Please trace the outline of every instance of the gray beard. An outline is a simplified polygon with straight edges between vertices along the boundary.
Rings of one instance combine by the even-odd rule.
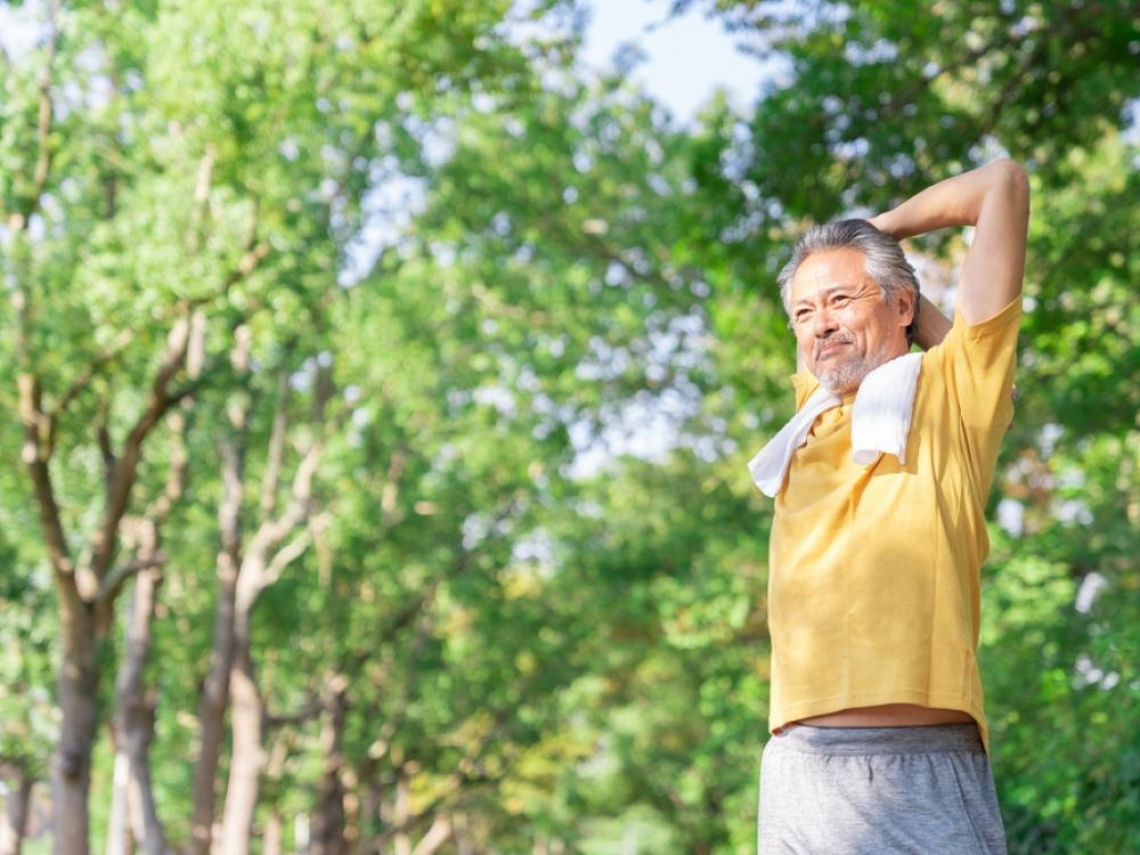
[[[824,389],[830,393],[841,395],[856,390],[868,373],[888,361],[885,346],[873,354],[858,354],[831,368],[822,370],[817,374],[817,378]]]

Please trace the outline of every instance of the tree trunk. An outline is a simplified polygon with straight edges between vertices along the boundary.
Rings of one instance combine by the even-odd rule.
[[[266,821],[262,845],[262,855],[282,855],[283,822],[280,812],[274,809],[270,814]]]
[[[210,668],[202,687],[199,703],[199,754],[195,766],[193,790],[194,806],[188,855],[211,855],[215,809],[215,789],[235,654],[236,591],[242,558],[243,535],[241,517],[244,488],[246,441],[250,407],[249,398],[240,391],[231,397],[228,413],[232,432],[221,444],[223,495],[218,511],[221,545],[216,564],[219,588],[212,642]],[[250,337],[248,326],[236,330],[230,362],[239,377],[248,375],[250,368]]]
[[[99,678],[96,649],[95,616],[93,610],[76,595],[65,589],[60,592],[63,654],[57,682],[58,699],[61,716],[59,741],[51,765],[53,828],[53,852],[57,855],[89,855],[89,838],[88,794],[91,772],[91,756],[97,728],[96,698]]]
[[[199,732],[199,754],[195,765],[193,786],[194,806],[189,855],[210,855],[215,811],[215,786],[225,728],[225,715],[229,701],[230,681],[234,652],[234,614],[237,568],[224,551],[218,558],[219,592],[215,615],[210,667],[201,691],[198,710]]]
[[[244,455],[239,442],[226,442],[222,447],[225,496],[218,511],[223,543],[217,559],[218,592],[209,671],[203,684],[199,701],[199,754],[195,765],[193,790],[194,807],[188,855],[211,855],[215,811],[215,787],[225,727],[225,716],[229,700],[231,671],[234,663],[236,594],[241,552],[241,526],[240,519]]]
[[[540,834],[536,836],[532,855],[563,855],[565,848],[564,842],[559,838],[549,836],[545,834]]]
[[[383,803],[380,784],[376,778],[376,763],[372,758],[368,758],[361,767],[357,778],[360,783],[357,788],[362,788],[356,830],[358,840],[366,840],[375,835],[379,834],[381,822],[381,814]]]
[[[262,834],[261,855],[284,855],[284,834],[285,820],[279,803],[275,800],[270,806]],[[291,756],[291,746],[289,740],[282,738],[277,738],[268,754],[265,775],[274,782],[277,789],[281,789],[281,780],[285,772],[286,766]],[[302,850],[301,841],[295,838],[294,843],[294,855],[300,855]]]
[[[154,731],[155,699],[147,694],[143,679],[152,639],[152,625],[156,592],[161,580],[160,569],[150,568],[139,573],[135,581],[132,599],[128,607],[126,650],[116,687],[116,709],[112,722],[116,752],[116,797],[113,804],[120,814],[113,817],[108,839],[107,855],[128,855],[128,822],[130,834],[146,855],[162,855],[165,849],[163,829],[157,815],[149,771],[149,750]],[[120,790],[118,777],[120,768],[126,769]]]
[[[468,814],[464,812],[453,812],[452,817],[452,838],[455,844],[457,855],[477,855],[477,849],[470,833],[470,823]]]
[[[303,528],[309,517],[313,478],[323,446],[321,440],[324,407],[333,391],[329,383],[315,401],[318,431],[294,473],[290,500],[280,515],[274,516],[280,490],[280,463],[286,440],[285,408],[288,398],[288,371],[282,367],[278,411],[271,434],[259,506],[260,523],[247,545],[243,540],[241,521],[245,457],[251,398],[247,389],[235,394],[228,412],[234,432],[222,446],[224,495],[219,514],[224,545],[218,560],[221,585],[210,674],[203,689],[201,714],[202,751],[195,779],[195,817],[191,855],[206,855],[210,851],[214,785],[227,695],[231,706],[231,758],[220,839],[223,855],[248,855],[264,757],[262,738],[265,716],[252,657],[250,631],[252,610],[260,593],[305,551],[312,536]],[[250,374],[250,330],[239,326],[230,358],[239,376]],[[300,527],[301,531],[282,547],[281,542]]]
[[[19,855],[26,831],[32,790],[35,782],[20,764],[10,768],[10,774],[5,775],[8,792],[5,811],[0,816],[0,855]]]
[[[412,855],[412,846],[411,837],[406,828],[411,819],[410,792],[410,784],[407,773],[401,768],[397,777],[395,802],[393,814],[393,823],[399,831],[393,836],[393,855]]]
[[[253,823],[264,757],[262,744],[263,710],[250,649],[248,605],[241,602],[244,598],[238,595],[234,663],[230,677],[232,743],[229,780],[227,786],[220,845],[224,855],[249,855]]]
[[[452,829],[450,816],[445,812],[440,812],[436,816],[430,828],[416,845],[411,855],[433,855],[452,837]]]
[[[146,406],[129,434],[116,460],[105,435],[103,445],[107,463],[106,500],[97,529],[91,539],[89,557],[79,564],[73,560],[52,481],[50,461],[56,412],[44,412],[40,379],[31,371],[32,361],[24,325],[18,337],[21,371],[17,381],[25,440],[22,452],[34,489],[42,533],[54,574],[59,600],[61,635],[61,659],[56,688],[61,716],[59,741],[51,765],[54,847],[55,855],[89,855],[88,795],[91,773],[91,755],[98,720],[97,697],[99,677],[97,648],[110,625],[113,606],[123,580],[142,567],[112,567],[122,523],[137,476],[143,444],[159,420],[177,399],[169,394],[168,385],[185,360],[189,325],[184,318],[172,327],[167,356],[156,378]]]
[[[326,702],[328,709],[321,733],[320,742],[324,755],[324,769],[318,788],[312,835],[311,855],[347,855],[348,848],[345,832],[346,817],[344,800],[346,793],[342,777],[344,762],[342,751],[343,736],[347,707],[347,680],[339,674],[334,679]]]
[[[130,855],[128,820],[129,758],[116,741],[115,750],[115,759],[113,769],[111,802],[108,817],[108,828],[105,854],[110,855]]]

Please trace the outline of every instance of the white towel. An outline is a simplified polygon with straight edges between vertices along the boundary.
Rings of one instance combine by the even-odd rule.
[[[914,353],[898,357],[869,372],[859,386],[852,415],[851,436],[854,462],[866,465],[873,463],[884,453],[894,454],[901,464],[905,464],[905,454],[922,354]],[[802,409],[747,464],[753,479],[764,495],[775,497],[782,489],[788,466],[795,451],[804,444],[812,426],[820,414],[842,402],[841,396],[819,388],[809,398]]]

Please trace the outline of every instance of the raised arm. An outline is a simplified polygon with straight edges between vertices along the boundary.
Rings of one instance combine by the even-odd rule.
[[[870,220],[876,227],[900,239],[947,227],[974,225],[975,233],[964,263],[957,299],[957,309],[969,325],[978,324],[992,317],[1020,294],[1024,269],[1029,200],[1028,182],[1023,168],[1009,160],[999,160],[980,168],[943,181],[924,190],[895,208]]]
[[[950,330],[952,326],[951,321],[927,297],[920,295],[919,322],[914,334],[914,342],[924,351],[940,343]]]

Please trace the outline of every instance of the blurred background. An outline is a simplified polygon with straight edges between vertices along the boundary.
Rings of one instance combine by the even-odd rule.
[[[706,0],[290,0],[30,0],[0,3],[0,257],[3,271],[0,506],[0,853],[411,855],[731,855],[754,852],[759,755],[767,735],[766,558],[772,505],[755,490],[744,464],[792,412],[793,342],[773,282],[791,241],[812,221],[881,211],[929,184],[1006,154],[1026,165],[1033,195],[1016,411],[991,499],[981,655],[1000,801],[1013,853],[1140,853],[1140,450],[1138,181],[1140,31],[1130,2],[798,2]],[[949,308],[969,230],[929,236],[908,246],[931,299]]]

